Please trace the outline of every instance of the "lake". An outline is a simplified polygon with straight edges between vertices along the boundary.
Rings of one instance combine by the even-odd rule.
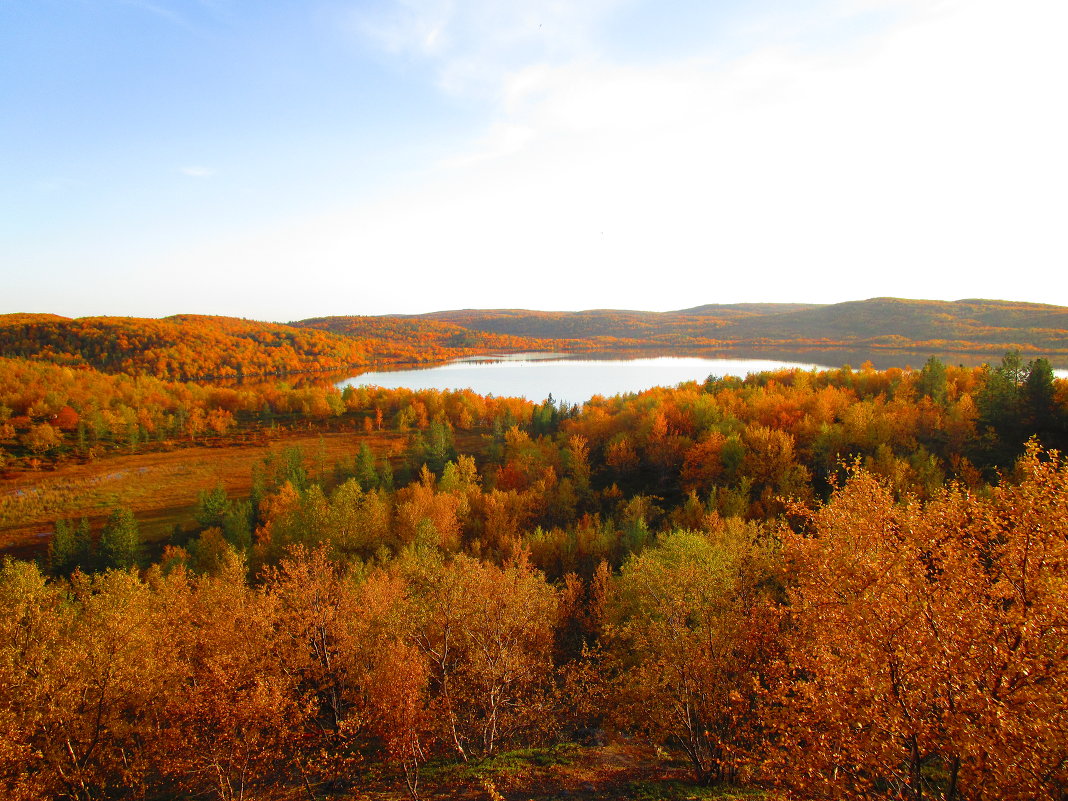
[[[845,363],[856,368],[870,359],[877,369],[922,365],[928,358],[915,353],[827,351],[812,353],[788,353],[764,354],[762,358],[737,357],[653,356],[624,358],[618,355],[527,353],[461,359],[441,365],[366,372],[349,377],[337,383],[338,387],[368,385],[390,388],[431,389],[471,389],[481,395],[518,396],[539,402],[551,394],[556,401],[579,405],[597,394],[606,396],[639,392],[655,386],[673,386],[686,381],[702,382],[709,376],[744,376],[750,373],[788,368],[813,369],[837,369]],[[946,363],[999,363],[999,359],[969,355],[965,358],[958,355],[940,356]],[[1068,370],[1055,370],[1060,377],[1068,376]]]
[[[727,375],[744,376],[749,373],[785,368],[830,369],[819,364],[767,359],[719,358],[664,356],[625,359],[566,356],[558,354],[528,353],[487,358],[483,357],[463,359],[438,366],[362,373],[339,382],[337,387],[371,385],[388,388],[433,389],[471,389],[481,395],[519,396],[540,402],[551,393],[556,401],[579,404],[598,394],[607,396],[641,391],[656,386],[673,386],[686,381],[704,381],[709,375],[722,376]]]

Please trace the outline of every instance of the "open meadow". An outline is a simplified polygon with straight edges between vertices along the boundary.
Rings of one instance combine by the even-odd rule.
[[[222,486],[231,497],[248,498],[251,487],[253,467],[281,448],[298,448],[305,456],[310,473],[327,481],[336,462],[353,459],[364,442],[378,455],[396,459],[405,446],[405,435],[387,432],[373,434],[328,432],[317,434],[266,431],[257,437],[258,443],[222,443],[124,455],[111,454],[90,461],[59,464],[55,469],[27,470],[7,474],[0,483],[0,549],[12,555],[31,557],[44,554],[57,518],[88,518],[94,529],[99,527],[112,509],[121,506],[133,510],[146,543],[155,545],[167,538],[175,526],[191,526],[198,494]]]

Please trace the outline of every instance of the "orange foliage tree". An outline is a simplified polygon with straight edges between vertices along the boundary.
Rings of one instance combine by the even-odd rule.
[[[1018,481],[1004,483],[984,498],[953,487],[928,504],[895,505],[889,488],[863,471],[850,480],[823,509],[809,515],[803,533],[785,535],[784,550],[791,577],[789,616],[794,630],[787,645],[793,680],[783,684],[779,779],[801,797],[966,799],[983,797],[994,786],[999,798],[1058,797],[1068,786],[1068,717],[1063,701],[1068,691],[1068,611],[1064,567],[1068,562],[1068,469],[1056,452],[1043,456],[1033,445],[1018,466]]]

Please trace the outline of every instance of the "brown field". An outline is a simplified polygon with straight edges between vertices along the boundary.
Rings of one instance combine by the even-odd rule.
[[[111,455],[89,462],[64,464],[52,470],[18,472],[0,481],[0,552],[25,557],[39,554],[47,544],[57,518],[89,518],[95,530],[117,504],[131,508],[138,519],[143,540],[150,543],[165,539],[177,524],[190,524],[199,493],[221,484],[231,497],[249,497],[253,466],[274,450],[295,446],[302,448],[309,473],[314,479],[331,470],[337,460],[353,458],[362,442],[368,442],[375,454],[397,461],[406,444],[406,434],[391,432],[360,432],[285,433],[259,444],[238,444],[187,447],[173,450],[129,455]],[[458,438],[458,446],[478,444],[478,434]]]

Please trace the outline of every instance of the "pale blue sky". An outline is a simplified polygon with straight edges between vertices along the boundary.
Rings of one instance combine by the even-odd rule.
[[[882,295],[937,298],[998,297],[1068,304],[1066,51],[1067,5],[1059,0],[781,0],[674,2],[643,0],[307,0],[0,0],[0,310],[151,316],[190,312],[285,320],[332,314],[371,314],[471,307],[672,309],[713,302],[764,301],[830,302]]]

